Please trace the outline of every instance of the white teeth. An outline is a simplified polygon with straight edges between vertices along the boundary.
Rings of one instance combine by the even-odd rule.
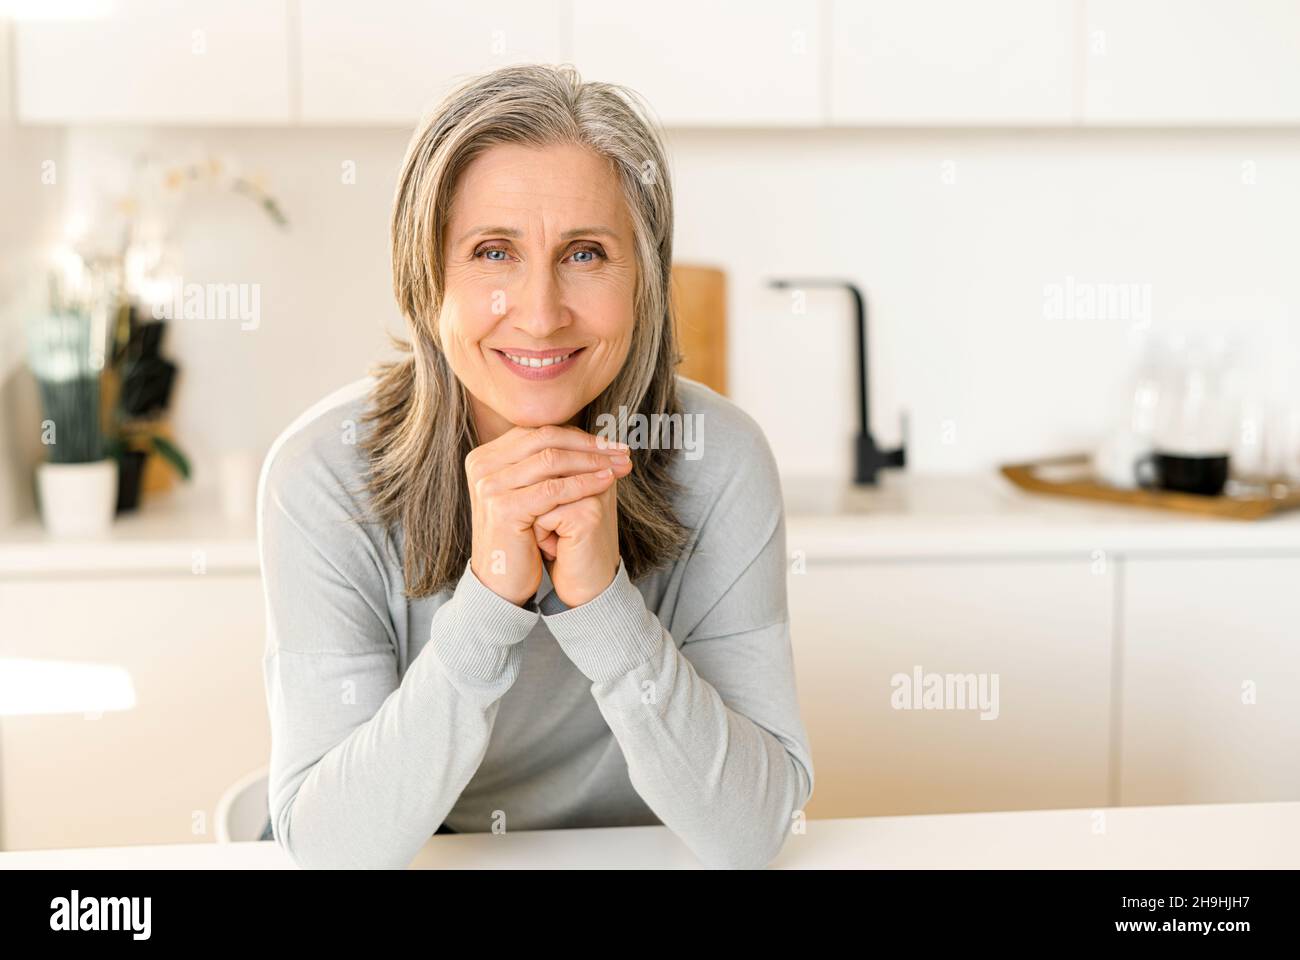
[[[535,368],[550,366],[568,359],[572,354],[546,358],[526,357],[517,356],[506,353],[507,358],[517,365]]]

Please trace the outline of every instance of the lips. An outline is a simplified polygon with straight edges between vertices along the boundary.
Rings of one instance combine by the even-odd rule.
[[[509,351],[499,351],[511,361],[521,366],[536,368],[546,367],[566,360],[575,353],[577,349],[572,349],[565,353],[555,354],[545,356],[520,354]]]
[[[567,347],[542,350],[529,350],[510,348],[492,348],[509,370],[525,379],[539,380],[552,378],[558,376],[572,367],[579,356],[586,349],[581,347]]]

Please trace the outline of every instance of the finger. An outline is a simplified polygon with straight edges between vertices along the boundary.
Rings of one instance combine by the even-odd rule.
[[[485,493],[499,493],[535,484],[547,478],[597,472],[608,467],[612,468],[617,476],[625,476],[631,472],[632,464],[629,457],[616,451],[602,452],[577,451],[552,447],[546,448],[518,463],[508,465],[498,471],[483,478],[480,482],[485,485]]]
[[[549,447],[574,451],[611,454],[626,454],[629,449],[628,445],[612,442],[575,427],[559,425],[550,425],[536,428],[514,427],[495,440],[476,448],[473,455],[480,475],[496,473],[508,464],[517,463]]]
[[[534,519],[554,509],[558,506],[598,494],[607,489],[615,480],[614,471],[609,467],[597,472],[549,478],[503,495],[511,515]]]
[[[534,519],[534,529],[554,534],[561,538],[583,532],[602,522],[609,510],[610,504],[601,500],[611,491],[561,505]]]
[[[534,535],[543,554],[549,560],[554,560],[559,538],[553,527],[546,527],[536,521],[533,526]],[[550,515],[554,515],[555,511],[551,511]]]
[[[555,561],[556,553],[559,539],[557,534],[534,523],[533,530],[540,549],[546,561]]]

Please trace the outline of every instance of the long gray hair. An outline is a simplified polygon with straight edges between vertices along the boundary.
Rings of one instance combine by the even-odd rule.
[[[370,461],[366,483],[372,515],[390,535],[400,525],[406,597],[416,599],[455,585],[471,555],[471,508],[463,461],[479,441],[466,390],[455,376],[438,340],[438,321],[444,290],[443,238],[458,177],[472,160],[495,144],[582,144],[608,159],[617,174],[633,222],[638,276],[634,302],[634,327],[627,360],[615,379],[579,416],[578,425],[595,434],[601,414],[639,413],[645,416],[679,413],[674,372],[679,359],[671,294],[673,207],[666,155],[647,106],[635,93],[618,85],[583,81],[571,66],[522,65],[506,67],[462,83],[420,122],[408,146],[396,189],[391,231],[394,293],[410,328],[411,340],[392,339],[404,356],[371,369],[377,380],[364,421],[375,426],[359,443]],[[617,484],[620,554],[633,579],[673,560],[687,537],[671,506],[677,489],[670,471],[673,451],[654,445],[633,452],[634,470]]]

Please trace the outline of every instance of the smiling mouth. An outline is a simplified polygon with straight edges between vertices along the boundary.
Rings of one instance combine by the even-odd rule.
[[[561,373],[572,367],[574,361],[586,348],[580,347],[558,348],[538,351],[490,348],[500,356],[507,367],[513,372],[527,379],[548,379]]]
[[[511,362],[522,367],[538,368],[547,367],[564,362],[579,352],[583,348],[574,348],[566,350],[568,352],[519,354],[504,350],[498,351]]]

